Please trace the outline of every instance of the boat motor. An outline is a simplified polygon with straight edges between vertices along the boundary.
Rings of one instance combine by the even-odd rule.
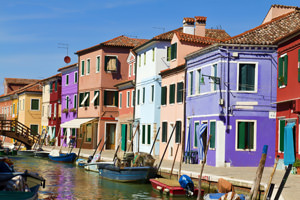
[[[189,197],[193,196],[194,192],[194,184],[190,177],[186,175],[182,175],[179,180],[179,182],[182,188],[186,191],[186,195]]]

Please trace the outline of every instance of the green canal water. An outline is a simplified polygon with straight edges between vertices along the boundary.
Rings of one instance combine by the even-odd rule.
[[[17,156],[15,157],[10,157],[14,163],[15,169],[17,171],[22,171],[27,170],[31,172],[35,172],[43,176],[46,180],[46,184],[45,188],[40,187],[39,194],[39,199],[90,199],[119,200],[135,199],[142,200],[172,199],[176,200],[187,199],[184,197],[170,197],[163,195],[152,189],[151,183],[145,184],[119,183],[103,179],[95,172],[90,172],[75,166],[77,165],[71,164],[59,163],[53,162],[45,158],[27,157],[21,157]]]

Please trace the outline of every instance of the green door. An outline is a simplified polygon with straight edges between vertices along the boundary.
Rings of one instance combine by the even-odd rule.
[[[127,124],[122,124],[121,127],[121,138],[122,136],[121,150],[126,151],[126,147],[127,135]]]

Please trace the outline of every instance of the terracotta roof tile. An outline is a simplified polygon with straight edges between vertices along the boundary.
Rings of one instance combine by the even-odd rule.
[[[300,20],[300,14],[298,8],[297,10],[286,14],[276,18],[270,21],[243,33],[228,39],[224,41],[224,43],[229,44],[243,44],[264,45],[270,45],[274,43],[277,39],[289,34],[299,28]]]
[[[189,23],[194,23],[195,21],[195,19],[193,18],[189,18],[187,17],[183,19],[184,22]]]
[[[62,75],[63,74],[59,73],[57,74],[56,74],[52,76],[41,80],[40,82],[43,82],[51,79],[57,77],[61,77]]]
[[[78,66],[78,63],[74,63],[74,64],[69,65],[58,69],[58,71],[60,71],[71,67]]]
[[[153,38],[152,40],[167,40],[171,41],[173,37],[175,31],[176,32],[182,32],[183,30],[183,29],[181,26],[180,28],[164,33],[161,34],[154,37]]]
[[[205,33],[205,37],[214,38],[214,39],[223,40],[230,38],[230,36],[225,30],[217,29],[206,29]]]
[[[14,78],[4,78],[4,79],[7,84],[12,84],[10,83],[17,84],[28,84],[38,81],[38,79],[30,79]]]
[[[216,43],[221,41],[216,39],[206,37],[193,35],[180,32],[176,32],[176,34],[178,38],[180,41],[196,43],[207,44],[211,44]]]
[[[208,17],[200,16],[195,16],[195,20],[198,22],[206,22],[207,18]]]

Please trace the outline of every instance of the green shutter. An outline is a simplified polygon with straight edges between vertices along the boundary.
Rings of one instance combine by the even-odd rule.
[[[245,127],[246,125],[245,124],[247,123],[243,122],[238,122],[238,149],[245,149],[246,144],[245,143]]]
[[[161,105],[166,105],[166,98],[167,88],[165,85],[163,88],[162,86],[161,93]]]
[[[143,103],[145,103],[145,88],[143,88]]]
[[[167,61],[170,61],[171,59],[171,47],[167,47]]]
[[[152,85],[151,88],[151,100],[153,103],[154,99],[154,85]]]
[[[142,144],[145,144],[145,136],[146,126],[144,125],[142,125]]]
[[[131,141],[132,137],[132,124],[130,124],[130,133],[129,138]]]
[[[55,91],[57,91],[57,81],[55,81]]]
[[[214,66],[213,64],[214,73],[214,77],[217,77],[217,64],[215,64]],[[217,87],[216,80],[214,82],[214,91],[216,91]],[[200,89],[200,84],[199,87]]]
[[[100,105],[99,104],[99,98],[100,94],[99,96],[99,91],[94,91],[94,97],[98,92],[98,97],[95,99],[94,104],[96,106]]]
[[[169,100],[170,105],[171,104],[175,103],[175,84],[171,84],[173,85],[170,85],[170,89]]]
[[[74,108],[77,108],[77,95],[74,95]]]
[[[69,83],[69,75],[66,75],[66,85],[70,84]]]
[[[121,127],[121,138],[122,136],[121,150],[125,151],[126,149],[127,134],[127,124],[122,124]]]
[[[84,75],[84,69],[85,71],[84,67],[85,69],[84,64],[84,59],[81,63],[81,75]]]
[[[283,59],[284,58],[280,57],[278,63],[278,87],[282,86],[283,84],[282,80],[283,76]]]
[[[140,90],[138,90],[137,93],[137,105],[141,104],[140,103]]]
[[[31,102],[31,110],[38,110],[39,108],[39,100],[37,99],[32,99]]]
[[[284,57],[284,84],[287,85],[288,75],[288,57],[286,54]]]
[[[115,91],[115,106],[118,107],[118,91]]]
[[[51,82],[50,85],[50,93],[52,93],[53,87],[53,82]]]
[[[176,121],[176,134],[175,141],[176,143],[180,143],[181,141],[181,121]]]
[[[196,122],[194,125],[194,147],[198,147],[197,134],[197,127],[199,126],[199,122]]]
[[[78,73],[76,72],[74,75],[74,77],[75,81],[73,82],[77,83],[77,80],[78,76],[77,78]]]
[[[248,133],[247,132],[248,136],[247,134],[248,138],[248,147],[249,149],[253,149],[254,147],[254,122],[248,122],[247,125],[248,125],[247,129]]]
[[[151,142],[151,125],[148,125],[148,129],[147,134],[148,132],[148,138],[146,139],[148,139],[147,143],[150,144]]]
[[[105,61],[104,70],[107,71],[107,64],[109,60],[109,57],[107,56],[105,56]]]
[[[179,102],[183,102],[183,82],[179,82],[178,84],[177,82],[177,104]]]
[[[194,71],[190,72],[190,95],[194,94],[193,93],[193,72]]]
[[[66,107],[68,110],[69,106],[69,96],[67,96],[66,99]]]
[[[177,57],[177,43],[175,43],[171,45],[171,60],[178,58]]]
[[[280,127],[279,132],[280,130],[280,137],[279,135],[280,139],[279,150],[282,152],[284,152],[284,132],[285,124],[285,120],[280,120],[279,127],[280,125],[279,129]]]
[[[210,122],[210,133],[211,137],[210,142],[210,148],[215,148],[215,136],[216,126],[216,122]]]
[[[167,122],[163,122],[162,125],[162,142],[167,142]]]
[[[84,98],[87,94],[88,96],[88,97],[86,101],[85,102],[84,106],[89,106],[90,98],[90,92],[86,92],[84,96]]]

